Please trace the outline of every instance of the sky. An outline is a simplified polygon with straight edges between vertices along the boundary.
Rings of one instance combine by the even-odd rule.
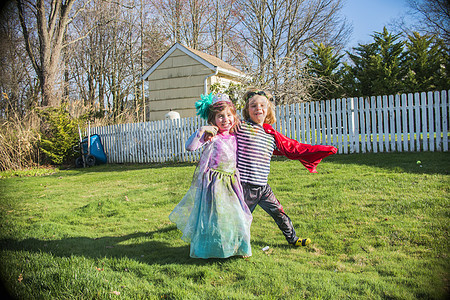
[[[342,12],[345,17],[353,26],[353,34],[350,40],[347,48],[356,47],[359,43],[364,44],[373,42],[373,38],[371,36],[375,31],[380,33],[385,25],[389,29],[389,25],[395,18],[399,18],[408,11],[407,0],[344,0],[344,4]]]

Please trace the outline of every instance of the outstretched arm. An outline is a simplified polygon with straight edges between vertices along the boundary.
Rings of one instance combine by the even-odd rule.
[[[217,127],[213,126],[204,126],[202,127],[192,134],[186,142],[185,146],[186,150],[190,151],[194,151],[200,148],[204,144],[212,139],[212,138],[217,132]]]

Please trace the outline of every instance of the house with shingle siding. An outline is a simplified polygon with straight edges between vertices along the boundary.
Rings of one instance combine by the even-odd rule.
[[[231,83],[240,83],[247,77],[244,73],[220,59],[216,57],[188,47],[176,43],[141,77],[148,82],[148,91],[146,97],[146,119],[149,121],[162,120],[168,112],[175,111],[179,113],[181,118],[190,117],[195,116],[195,102],[199,99],[201,94],[207,94],[212,84],[218,83],[226,87]]]

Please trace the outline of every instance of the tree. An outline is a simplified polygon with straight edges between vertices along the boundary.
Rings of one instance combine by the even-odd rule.
[[[307,72],[311,75],[319,79],[316,85],[312,87],[311,95],[314,100],[323,100],[337,98],[342,95],[342,89],[340,86],[341,80],[340,67],[343,54],[335,53],[334,47],[330,46],[326,46],[322,43],[318,44],[314,42],[314,47],[310,47],[312,54],[308,55]]]
[[[67,33],[68,39],[73,40],[79,37],[83,38],[65,48],[70,55],[69,67],[71,76],[70,81],[72,93],[72,99],[81,99],[85,110],[96,116],[108,116],[106,122],[119,122],[118,116],[124,121],[142,120],[144,114],[143,110],[144,100],[141,76],[145,71],[146,66],[152,65],[167,49],[167,39],[159,25],[148,12],[149,5],[140,0],[127,1],[126,4],[108,1],[94,1],[85,7],[84,13],[73,22]]]
[[[376,75],[372,67],[376,64],[375,59],[377,55],[375,42],[370,44],[361,44],[357,47],[353,48],[355,54],[347,52],[348,55],[352,63],[352,65],[345,63],[345,69],[344,86],[347,94],[353,96],[372,95],[376,94],[372,83]]]
[[[422,32],[427,35],[433,35],[443,40],[447,47],[450,45],[450,0],[409,0],[409,5],[417,17],[418,21],[416,25],[415,23],[416,31]]]
[[[384,28],[382,32],[376,32],[373,36],[374,42],[370,44],[360,45],[354,49],[356,54],[347,52],[353,64],[352,66],[347,66],[346,74],[351,77],[346,79],[347,84],[354,81],[351,88],[347,85],[347,94],[353,94],[353,96],[364,96],[388,94],[394,94],[404,91],[403,80],[406,76],[407,70],[405,67],[405,59],[403,51],[404,42],[398,40],[401,35],[393,35]]]
[[[53,0],[48,3],[48,1],[42,0],[31,1],[17,0],[17,7],[24,40],[26,46],[26,50],[39,80],[42,97],[41,106],[58,106],[61,102],[56,96],[54,88],[58,73],[58,68],[65,34],[68,24],[74,19],[70,14],[76,0]],[[36,26],[37,36],[31,30],[30,26]],[[37,44],[33,43],[34,37],[38,40]]]
[[[236,30],[237,27],[240,23],[240,12],[237,6],[237,0],[215,0],[213,4],[214,6],[212,12],[211,21],[208,29],[210,38],[207,38],[208,41],[210,39],[212,44],[210,54],[211,54],[221,59],[227,59],[231,62],[238,56],[242,56],[242,49],[237,38],[238,34]],[[208,50],[210,47],[206,47]]]
[[[201,50],[199,45],[204,45],[206,41],[206,34],[208,25],[211,21],[213,7],[211,2],[206,0],[151,0],[153,7],[161,18],[163,23],[168,29],[168,33],[173,42],[179,42],[191,48]]]
[[[282,1],[278,0],[265,1],[249,0],[241,0],[240,4],[242,15],[243,28],[241,38],[244,44],[250,48],[251,54],[251,69],[254,70],[255,85],[265,86],[273,90],[277,101],[281,101],[286,103],[308,98],[308,88],[311,84],[310,79],[304,71],[304,65],[306,61],[305,54],[314,41],[323,43],[340,48],[347,37],[349,32],[347,24],[340,17],[339,12],[342,7],[343,1],[339,0],[307,0],[303,1],[295,0]]]
[[[170,38],[173,43],[182,42],[182,28],[184,21],[185,16],[185,12],[186,0],[149,0],[154,10],[159,17],[162,24],[164,24],[167,29],[167,34]]]
[[[440,54],[441,67],[439,71],[439,75],[437,80],[436,83],[436,89],[439,90],[449,90],[450,88],[450,45],[446,44],[443,42],[439,42]]]
[[[0,116],[7,119],[10,112],[17,114],[17,117],[22,117],[33,107],[37,105],[38,91],[39,89],[35,80],[33,69],[27,57],[22,37],[20,34],[20,25],[18,20],[16,6],[12,3],[7,3],[0,14],[0,48],[0,89],[2,96],[2,101],[0,101]]]
[[[434,37],[430,36],[422,36],[415,31],[412,35],[408,36],[408,40],[406,43],[406,64],[408,68],[408,74],[405,83],[405,87],[408,92],[421,92],[435,89],[439,80],[440,74],[442,57],[441,48]]]

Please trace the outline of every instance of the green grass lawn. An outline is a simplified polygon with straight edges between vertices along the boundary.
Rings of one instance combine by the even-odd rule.
[[[318,167],[319,174],[311,174],[296,161],[273,160],[269,183],[293,222],[299,236],[312,238],[311,246],[301,248],[290,247],[270,217],[260,207],[255,210],[251,232],[253,257],[203,260],[189,258],[189,245],[180,240],[181,234],[169,220],[168,215],[188,189],[195,168],[195,164],[159,165],[107,165],[84,169],[38,172],[38,176],[19,176],[5,172],[0,180],[0,270],[2,279],[10,294],[19,299],[356,299],[446,299],[449,295],[449,182],[450,154],[446,153],[379,154],[337,155],[325,159]],[[270,246],[266,253],[260,249]],[[29,170],[24,175],[34,175]]]

